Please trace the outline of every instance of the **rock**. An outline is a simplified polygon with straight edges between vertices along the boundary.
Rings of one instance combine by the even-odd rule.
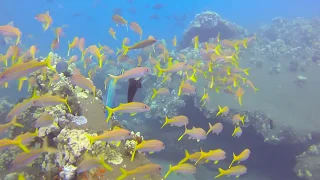
[[[195,36],[199,35],[199,42],[203,42],[207,41],[211,38],[215,38],[218,34],[220,31],[220,39],[227,39],[238,38],[246,36],[247,32],[245,29],[233,23],[228,21],[221,18],[217,13],[209,11],[207,11],[196,15],[194,19],[195,20],[192,20],[188,27],[184,32],[182,42],[181,40],[180,46],[179,48],[183,49],[189,46],[192,40]]]

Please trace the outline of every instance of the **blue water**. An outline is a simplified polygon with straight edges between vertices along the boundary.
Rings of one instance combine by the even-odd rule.
[[[18,0],[2,0],[0,3],[0,11],[2,15],[0,18],[0,24],[6,24],[11,21],[14,21],[15,26],[19,27],[23,34],[22,42],[27,48],[31,45],[36,45],[39,49],[39,55],[46,55],[50,49],[50,45],[54,37],[54,33],[43,32],[40,23],[34,19],[35,14],[43,13],[49,10],[50,14],[53,18],[53,28],[65,25],[69,25],[64,30],[66,35],[61,40],[59,54],[67,54],[67,42],[72,40],[75,36],[86,37],[86,46],[99,43],[107,45],[114,48],[121,46],[121,41],[115,41],[108,33],[110,26],[115,28],[117,39],[121,40],[125,37],[129,37],[132,43],[138,41],[139,37],[131,31],[126,32],[126,28],[115,27],[111,19],[114,9],[120,8],[122,16],[130,22],[135,21],[139,23],[143,30],[143,39],[150,35],[158,39],[164,39],[170,42],[175,34],[179,38],[194,16],[204,10],[211,10],[216,12],[226,19],[250,29],[256,28],[260,25],[269,21],[273,18],[279,16],[290,18],[298,16],[307,17],[312,17],[320,14],[319,0],[270,0],[266,1],[244,0],[201,0],[197,1],[191,0],[182,0],[172,1],[168,0],[154,1],[145,1],[133,0],[131,4],[126,0],[114,1],[90,0],[30,0],[26,1]],[[175,16],[179,19],[185,18],[181,24],[183,26],[177,26],[175,21],[166,19],[166,16]],[[158,11],[151,8],[156,3],[161,3],[164,7]],[[161,20],[151,20],[150,15],[157,14]],[[32,34],[35,38],[31,41],[25,38],[28,34]],[[136,14],[129,13],[127,9],[135,9]],[[73,17],[76,12],[79,16]],[[149,8],[145,7],[149,4]]]

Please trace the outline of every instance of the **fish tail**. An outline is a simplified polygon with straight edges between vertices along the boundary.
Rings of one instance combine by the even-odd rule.
[[[57,73],[59,73],[52,67],[51,62],[51,57],[48,55],[45,61],[48,68]]]
[[[113,171],[113,169],[110,165],[106,164],[104,160],[104,156],[101,156],[100,159],[100,163],[106,170]]]
[[[195,165],[202,159],[203,159],[205,153],[204,153],[202,149],[199,150],[201,150],[199,159],[196,161]]]
[[[185,124],[185,130],[183,134],[178,138],[178,142],[179,141],[183,138],[187,131],[187,128]]]
[[[108,116],[106,120],[107,124],[108,122],[112,116],[113,112],[114,114],[114,109],[110,108],[111,107],[106,106],[108,112]]]
[[[166,115],[165,121],[161,128],[159,129],[161,129],[168,124],[169,120],[169,119]]]
[[[212,126],[210,122],[209,124],[209,129],[206,134],[207,136],[211,131]]]
[[[119,78],[119,76],[111,75],[113,74],[108,74],[113,80],[113,85],[115,85]]]
[[[232,132],[232,137],[234,137],[236,133],[236,125],[233,133]]]
[[[132,154],[131,158],[131,162],[133,162],[136,152],[137,149],[135,148]]]
[[[123,45],[122,44],[123,54],[124,55],[126,55],[129,50],[129,48],[127,46]]]
[[[247,68],[242,71],[247,75],[249,75],[249,72],[250,68]]]
[[[224,176],[226,173],[226,171],[221,168],[218,168],[220,174],[219,174],[213,178],[218,178]]]
[[[71,55],[70,54],[71,45],[68,41],[68,49],[67,56]]]
[[[221,55],[220,51],[221,53],[221,45],[220,44],[216,46],[214,50],[216,54],[220,56]]]
[[[128,171],[124,170],[126,169],[120,168],[120,170],[122,174],[122,175],[117,178],[116,180],[121,180],[125,179],[128,175]]]
[[[28,79],[25,77],[21,78],[20,77],[18,87],[18,91],[21,91],[24,81]]]
[[[68,94],[67,96],[64,100],[64,102],[68,109],[70,113],[72,112],[70,107],[68,103]]]
[[[215,115],[217,116],[221,114],[223,110],[222,109],[220,105],[218,105],[219,110],[217,114]]]
[[[16,41],[16,45],[18,45],[20,43],[21,35],[18,35]]]
[[[190,155],[186,149],[185,152],[185,159],[184,157],[181,161],[180,160],[178,164],[181,164],[185,162],[189,159]]]
[[[244,126],[244,121],[245,115],[244,115],[240,118],[242,123]]]
[[[156,67],[159,72],[158,73],[158,77],[160,77],[162,75],[163,71],[163,69],[161,69],[159,64],[157,64]]]
[[[20,136],[17,140],[17,144],[24,152],[28,153],[31,151],[23,144],[22,143],[22,139]]]
[[[184,81],[182,81],[180,87],[179,85],[178,96],[180,96],[182,92],[182,87],[184,83]]]
[[[85,135],[88,139],[90,143],[90,147],[95,141],[95,140],[94,136],[88,135],[90,134],[85,134]]]
[[[101,55],[98,59],[99,63],[99,68],[102,68],[103,60]]]
[[[240,106],[242,106],[242,97],[240,97],[242,96],[238,97],[238,101]]]
[[[154,87],[153,89],[153,94],[151,98],[151,100],[155,98],[157,94],[157,91]]]
[[[231,168],[236,159],[236,156],[233,152],[233,159],[229,166],[229,170]]]
[[[169,170],[168,171],[164,177],[164,179],[168,178],[166,177],[169,176],[169,175],[172,171],[172,165],[170,164],[169,166]]]
[[[248,38],[246,38],[243,40],[243,44],[244,48],[248,48],[247,47]]]
[[[38,129],[37,127],[34,133],[33,134],[32,132],[33,136],[38,136]]]
[[[12,125],[15,126],[20,127],[24,127],[22,124],[18,123],[17,122],[17,118],[16,117],[18,116],[15,116],[11,122]]]

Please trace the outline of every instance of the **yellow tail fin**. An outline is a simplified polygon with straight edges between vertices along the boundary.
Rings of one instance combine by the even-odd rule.
[[[122,175],[117,178],[116,180],[121,180],[125,179],[128,175],[128,171],[124,170],[126,169],[120,168],[120,170],[122,174]]]
[[[159,129],[161,129],[168,124],[169,120],[169,119],[166,115],[165,121],[161,128]]]

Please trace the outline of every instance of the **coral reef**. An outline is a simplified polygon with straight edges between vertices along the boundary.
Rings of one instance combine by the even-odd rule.
[[[297,163],[294,169],[294,170],[298,177],[308,180],[315,180],[320,178],[320,156],[319,152],[320,144],[314,144],[310,146],[309,147],[305,152],[304,152],[296,157]]]
[[[203,42],[207,41],[211,38],[215,38],[218,34],[220,31],[220,38],[223,39],[229,39],[245,37],[247,35],[247,31],[243,28],[229,21],[222,19],[217,13],[209,11],[207,11],[196,15],[194,19],[190,23],[188,27],[184,32],[183,35],[183,39],[180,44],[180,48],[183,49],[189,46],[191,42],[192,38],[193,38],[198,35],[199,35],[199,42]]]

